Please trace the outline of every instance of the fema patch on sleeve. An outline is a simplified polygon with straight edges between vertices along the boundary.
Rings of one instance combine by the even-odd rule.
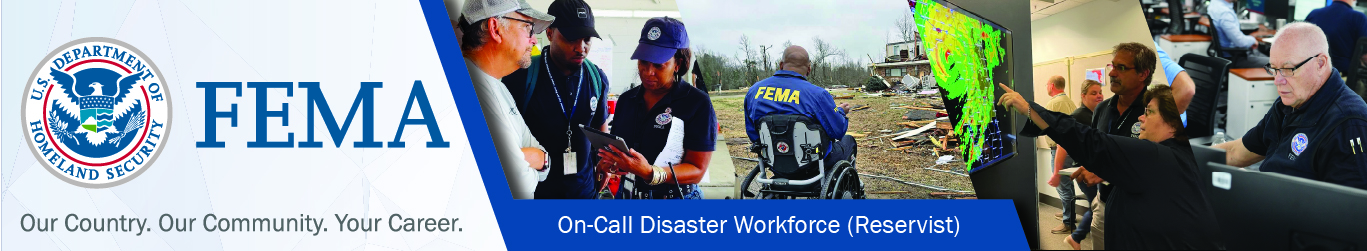
[[[170,126],[171,112],[168,85],[149,57],[126,43],[110,38],[93,37],[76,40],[59,47],[47,55],[33,71],[23,92],[22,113],[22,127],[27,143],[34,155],[50,173],[71,184],[89,188],[104,188],[116,186],[137,177],[149,167],[165,146]]]
[[[1293,138],[1291,144],[1291,148],[1292,152],[1296,155],[1300,155],[1308,146],[1308,139],[1305,133],[1297,133]]]

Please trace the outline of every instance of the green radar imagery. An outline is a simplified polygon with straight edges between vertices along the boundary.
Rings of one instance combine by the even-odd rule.
[[[1008,125],[1000,125],[999,121],[1005,121],[995,109],[995,83],[1012,84],[1007,76],[1009,53],[1002,45],[1009,42],[1009,32],[947,3],[927,0],[914,0],[909,2],[917,29],[930,63],[934,78],[943,98],[953,126],[954,135],[960,139],[961,143],[958,148],[966,165],[966,171],[972,172],[974,168],[993,164],[1014,153],[1014,140],[1003,134],[1000,127],[1012,128]]]

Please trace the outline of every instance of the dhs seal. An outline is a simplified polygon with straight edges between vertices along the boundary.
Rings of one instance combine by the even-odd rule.
[[[656,40],[660,37],[662,33],[659,27],[653,27],[648,31],[647,35],[648,39],[653,41]]]
[[[1300,155],[1303,151],[1307,149],[1309,143],[1306,134],[1302,133],[1297,133],[1293,138],[1291,144],[1291,148],[1292,152],[1296,155]]]
[[[1132,136],[1137,138],[1138,136],[1142,131],[1142,126],[1143,122],[1135,122],[1132,126],[1131,130]]]
[[[116,186],[133,179],[147,170],[165,146],[170,127],[171,105],[168,87],[160,72],[146,55],[126,43],[110,38],[84,38],[64,44],[46,56],[31,74],[23,97],[22,120],[25,139],[35,156],[52,174],[69,183],[86,188],[103,188]]]

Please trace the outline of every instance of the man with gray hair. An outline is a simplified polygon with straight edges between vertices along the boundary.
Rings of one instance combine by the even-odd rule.
[[[532,35],[542,32],[555,18],[533,9],[523,0],[471,0],[464,3],[458,25],[462,53],[475,90],[481,104],[484,116],[507,178],[513,197],[517,199],[531,199],[538,182],[546,179],[548,158],[545,150],[530,132],[518,109],[514,99],[500,79],[519,69],[526,68],[531,64],[530,52],[537,42]]]
[[[1296,22],[1280,30],[1278,41],[1271,48],[1270,63],[1264,68],[1274,77],[1279,99],[1261,121],[1252,128],[1240,139],[1215,146],[1227,150],[1226,162],[1230,165],[1243,167],[1263,160],[1260,171],[1273,172],[1363,189],[1367,189],[1367,154],[1361,138],[1367,137],[1367,103],[1345,85],[1338,70],[1333,67],[1325,34],[1319,27],[1309,23]]]
[[[751,142],[759,142],[758,120],[768,115],[781,114],[802,115],[817,121],[833,142],[826,149],[822,149],[823,157],[829,169],[842,160],[854,161],[850,158],[856,149],[853,136],[847,135],[848,121],[845,115],[849,110],[849,104],[836,105],[833,96],[823,88],[813,85],[804,78],[812,69],[807,51],[802,47],[793,45],[785,49],[778,69],[772,77],[760,81],[749,88],[744,102],[746,121],[745,128]]]

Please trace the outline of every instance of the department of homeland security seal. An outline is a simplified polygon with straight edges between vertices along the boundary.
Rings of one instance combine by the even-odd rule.
[[[1303,133],[1297,133],[1293,138],[1291,144],[1291,148],[1292,152],[1296,155],[1300,155],[1308,146],[1308,137]]]
[[[1142,131],[1142,123],[1144,122],[1135,122],[1132,126],[1131,130],[1132,136],[1133,137],[1138,137],[1138,136]]]
[[[653,27],[648,31],[647,36],[648,34],[648,39],[653,41],[658,39],[661,35],[662,33],[659,27]]]
[[[31,74],[23,97],[22,110],[22,127],[30,149],[48,171],[68,183],[87,188],[108,188],[127,182],[146,171],[165,146],[170,127],[171,105],[168,87],[160,72],[147,56],[130,45],[114,39],[97,37],[76,40],[61,46],[47,55]]]

